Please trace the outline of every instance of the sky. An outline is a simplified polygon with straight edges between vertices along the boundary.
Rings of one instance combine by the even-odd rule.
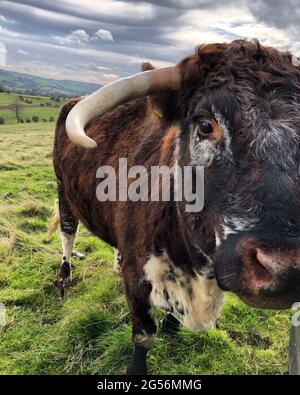
[[[10,70],[52,78],[78,80],[103,84],[111,82],[118,78],[138,72],[143,61],[150,61],[155,67],[161,67],[176,63],[185,56],[192,53],[197,45],[210,42],[226,42],[241,38],[257,38],[264,44],[291,51],[299,57],[300,51],[300,0],[160,0],[141,1],[97,0],[40,0],[8,1],[0,0],[0,66]]]

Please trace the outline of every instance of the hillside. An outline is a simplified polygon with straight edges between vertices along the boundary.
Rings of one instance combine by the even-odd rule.
[[[31,122],[54,122],[57,117],[60,108],[66,100],[64,98],[44,96],[36,96],[23,94],[7,93],[0,93],[0,124],[30,123]]]
[[[100,85],[78,81],[66,80],[60,80],[44,78],[27,74],[23,74],[2,69],[0,69],[0,86],[4,86],[8,90],[12,92],[48,96],[70,97],[75,96],[84,96],[98,89]]]

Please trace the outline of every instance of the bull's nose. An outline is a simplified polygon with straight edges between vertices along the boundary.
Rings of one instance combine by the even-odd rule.
[[[274,277],[275,276],[282,270],[282,265],[277,257],[274,255],[267,254],[258,248],[256,250],[256,255],[255,257],[257,261],[257,263],[261,265],[265,270],[269,272],[270,275]]]
[[[216,277],[219,285],[223,290],[235,292],[239,297],[249,304],[258,307],[279,309],[288,308],[294,303],[300,301],[300,237],[286,238],[281,240],[278,238],[272,240],[254,235],[242,238],[238,235],[233,235],[226,240],[217,251],[215,257]]]
[[[246,254],[244,258],[243,258],[245,270],[244,275],[249,289],[254,293],[259,293],[263,289],[274,288],[276,284],[278,274],[282,271],[282,265],[279,261],[277,255],[268,254],[264,252],[259,248],[252,247]]]

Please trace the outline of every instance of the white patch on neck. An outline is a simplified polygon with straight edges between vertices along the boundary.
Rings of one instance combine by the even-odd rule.
[[[223,301],[223,293],[218,286],[215,278],[210,279],[206,278],[205,274],[201,274],[195,271],[195,276],[192,276],[174,265],[164,250],[163,255],[159,256],[152,255],[146,263],[144,267],[145,279],[151,283],[152,289],[150,296],[151,303],[155,306],[164,308],[169,311],[186,327],[194,331],[205,329],[209,329],[215,326]]]
[[[222,224],[223,231],[223,235],[222,239],[225,240],[231,234],[236,234],[240,232],[247,231],[251,230],[255,225],[258,221],[258,219],[254,218],[253,219],[249,219],[234,217],[224,217],[223,220],[223,226]]]

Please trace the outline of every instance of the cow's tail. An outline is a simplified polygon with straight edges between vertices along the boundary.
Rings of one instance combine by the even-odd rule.
[[[58,200],[56,200],[55,207],[51,223],[48,229],[48,237],[50,238],[52,235],[57,229],[60,223],[60,214],[59,209]]]

